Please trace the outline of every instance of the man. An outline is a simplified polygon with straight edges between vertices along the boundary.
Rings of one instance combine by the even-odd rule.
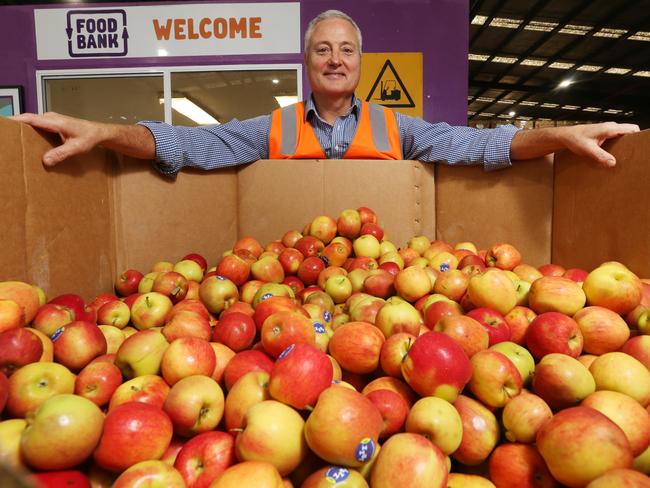
[[[362,36],[359,28],[351,18],[340,11],[330,10],[313,19],[306,30],[304,62],[312,90],[311,98],[287,109],[277,109],[273,114],[209,127],[177,127],[157,122],[142,122],[134,126],[97,123],[52,113],[42,115],[24,114],[13,118],[60,135],[64,143],[43,156],[44,165],[53,166],[75,155],[84,153],[99,145],[135,158],[154,160],[159,171],[172,176],[185,166],[212,169],[271,158],[365,158],[413,159],[451,164],[483,164],[487,170],[510,166],[512,161],[531,159],[564,149],[589,158],[603,166],[615,166],[616,160],[600,147],[605,140],[640,130],[633,124],[605,123],[518,131],[513,125],[493,129],[478,129],[450,126],[444,123],[431,123],[363,102],[354,93],[360,78]]]

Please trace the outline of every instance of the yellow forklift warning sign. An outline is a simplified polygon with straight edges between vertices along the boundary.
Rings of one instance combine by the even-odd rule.
[[[393,108],[405,114],[422,117],[423,113],[422,102],[423,68],[422,53],[363,53],[362,58],[361,78],[358,89],[358,96],[370,102]]]

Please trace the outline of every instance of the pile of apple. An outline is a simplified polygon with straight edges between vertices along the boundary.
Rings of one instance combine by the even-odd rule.
[[[116,278],[115,289],[87,301],[72,292],[47,300],[39,286],[17,281],[0,282],[0,463],[38,486],[193,487],[371,487],[375,488],[516,487],[648,487],[650,469],[650,280],[642,280],[620,262],[606,262],[590,271],[550,264],[536,267],[523,263],[516,247],[502,242],[480,251],[470,242],[454,244],[415,235],[400,249],[387,239],[372,209],[344,209],[337,218],[322,216],[264,246],[253,237],[243,237],[210,268],[203,257],[193,252],[177,262],[157,261],[148,273],[129,269]]]

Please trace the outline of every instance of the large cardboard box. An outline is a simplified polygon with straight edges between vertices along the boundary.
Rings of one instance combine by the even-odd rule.
[[[249,234],[265,244],[292,229],[300,230],[315,216],[325,214],[336,217],[342,209],[369,206],[376,211],[389,239],[401,248],[411,236],[422,235],[451,242],[470,241],[483,248],[497,242],[510,242],[521,251],[524,261],[536,266],[549,262],[589,269],[605,261],[620,260],[641,276],[650,277],[650,169],[645,156],[650,148],[650,131],[629,135],[607,145],[620,162],[614,170],[599,169],[568,153],[518,164],[508,170],[486,173],[479,167],[462,168],[409,161],[260,161],[246,166],[210,172],[183,171],[175,181],[158,175],[147,162],[119,158],[111,153],[99,150],[48,170],[40,164],[43,153],[57,143],[56,138],[10,120],[0,119],[0,167],[3,177],[0,213],[2,245],[0,280],[17,279],[40,285],[48,295],[72,292],[88,298],[111,289],[117,274],[130,267],[146,272],[156,261],[176,261],[189,252],[199,252],[214,265],[223,251],[231,247],[237,238]]]

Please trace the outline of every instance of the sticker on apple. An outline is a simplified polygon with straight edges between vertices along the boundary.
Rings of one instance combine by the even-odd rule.
[[[364,438],[358,445],[355,451],[355,457],[357,461],[362,462],[366,462],[372,459],[375,451],[375,444],[373,440],[369,438]]]
[[[277,359],[279,360],[283,359],[294,349],[295,345],[296,344],[292,344],[286,348],[278,357]]]
[[[332,484],[337,484],[346,480],[349,476],[350,472],[347,468],[341,467],[332,467],[327,470],[325,474],[326,481]]]

